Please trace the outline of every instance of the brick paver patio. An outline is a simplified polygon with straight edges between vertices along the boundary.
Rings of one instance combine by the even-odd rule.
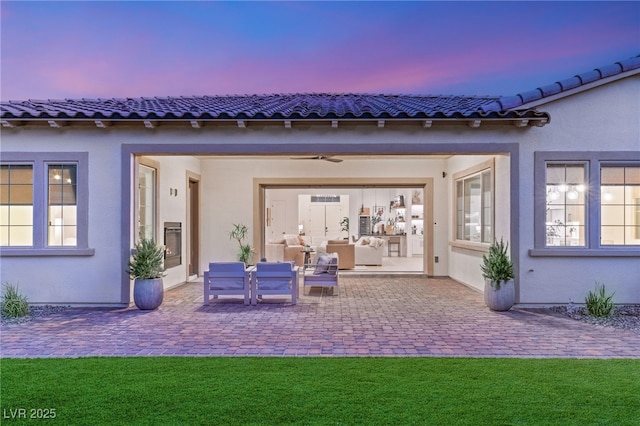
[[[282,299],[268,299],[257,306],[245,306],[240,299],[228,298],[204,307],[201,283],[190,283],[166,292],[164,304],[156,311],[145,312],[135,309],[73,309],[26,323],[3,325],[1,339],[1,357],[61,357],[178,355],[201,356],[437,356],[502,357],[623,357],[640,358],[640,333],[591,325],[571,320],[545,310],[514,310],[504,313],[493,312],[484,307],[482,295],[451,280],[412,277],[376,278],[344,277],[338,296],[330,296],[317,289],[301,297],[296,307]]]

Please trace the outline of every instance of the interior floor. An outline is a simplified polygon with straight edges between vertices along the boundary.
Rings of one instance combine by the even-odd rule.
[[[382,266],[365,266],[357,265],[352,269],[339,271],[341,274],[382,273],[423,273],[423,259],[421,255],[410,257],[390,257],[384,256],[382,259]]]

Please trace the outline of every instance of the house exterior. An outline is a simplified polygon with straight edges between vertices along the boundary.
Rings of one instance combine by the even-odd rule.
[[[511,97],[468,97],[338,94],[312,94],[161,98],[3,101],[0,105],[2,130],[0,192],[0,257],[3,282],[16,284],[32,303],[95,306],[129,306],[132,286],[125,270],[135,239],[142,234],[168,246],[165,288],[173,287],[202,274],[211,260],[235,260],[237,246],[228,237],[234,223],[247,223],[257,259],[265,253],[265,226],[270,218],[264,195],[271,188],[317,188],[406,187],[420,190],[424,198],[424,275],[447,276],[482,292],[481,259],[494,239],[508,240],[516,272],[516,302],[521,306],[580,303],[597,282],[605,283],[617,303],[640,304],[640,55]],[[350,206],[351,223],[357,223],[361,199]],[[298,232],[295,219],[284,224],[291,233]],[[292,157],[318,156],[319,160],[295,161]],[[319,158],[329,156],[345,160],[339,163]]]

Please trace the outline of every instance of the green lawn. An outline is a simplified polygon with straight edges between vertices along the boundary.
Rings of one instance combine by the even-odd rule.
[[[147,357],[141,358],[21,359],[1,359],[1,424],[62,424],[66,425],[147,424],[280,425],[284,424],[339,425],[603,425],[640,425],[640,360],[527,359],[463,358],[278,358],[240,357],[226,358]],[[54,420],[14,419],[23,412],[29,417],[55,413]]]

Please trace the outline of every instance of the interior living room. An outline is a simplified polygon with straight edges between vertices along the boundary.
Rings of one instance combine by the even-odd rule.
[[[312,261],[315,255],[323,253],[339,253],[342,273],[378,273],[382,272],[405,273],[422,273],[424,269],[424,239],[425,235],[424,216],[424,189],[420,187],[389,187],[369,185],[347,187],[289,188],[268,188],[265,193],[265,251],[267,259],[306,261],[301,253],[308,252],[308,260]],[[289,249],[285,254],[285,244]]]

